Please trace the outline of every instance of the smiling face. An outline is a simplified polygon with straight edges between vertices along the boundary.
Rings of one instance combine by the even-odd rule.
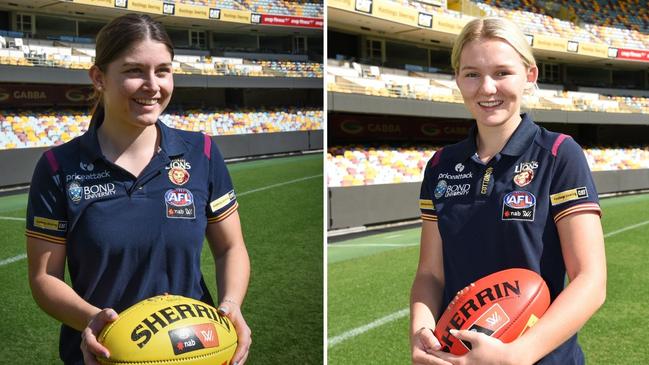
[[[109,63],[104,73],[95,66],[91,70],[91,77],[97,88],[101,90],[106,114],[105,119],[114,122],[125,123],[132,126],[142,128],[155,124],[159,116],[169,103],[173,90],[172,62],[171,55],[165,44],[150,39],[146,39],[135,43],[119,57]]]
[[[526,67],[521,57],[511,45],[501,39],[479,39],[465,43],[460,56],[459,68],[456,74],[456,82],[461,93],[465,104],[479,125],[483,127],[498,127],[520,122],[520,110],[523,93],[527,82],[535,82],[538,72],[536,66]]]

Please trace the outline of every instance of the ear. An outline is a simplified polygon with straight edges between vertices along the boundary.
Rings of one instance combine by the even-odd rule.
[[[105,86],[105,80],[104,73],[100,70],[98,66],[94,65],[89,69],[89,76],[96,90],[101,91],[103,91]]]
[[[538,77],[538,67],[534,65],[534,66],[529,67],[528,71],[527,72],[527,82],[534,84],[537,81]]]

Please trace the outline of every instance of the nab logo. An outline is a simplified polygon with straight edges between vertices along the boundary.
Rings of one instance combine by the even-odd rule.
[[[261,14],[254,13],[252,14],[251,15],[251,23],[253,23],[257,24],[261,23]]]
[[[507,194],[504,198],[504,202],[508,207],[518,209],[529,208],[535,205],[535,197],[531,193],[524,191],[514,191]]]
[[[180,188],[178,189],[171,189],[165,194],[165,198],[166,202],[173,206],[178,207],[183,207],[188,206],[193,204],[193,200],[192,193],[187,189]]]

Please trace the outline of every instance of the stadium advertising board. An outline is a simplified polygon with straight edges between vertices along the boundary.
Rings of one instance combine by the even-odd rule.
[[[373,15],[379,18],[408,25],[417,26],[418,24],[418,18],[419,12],[414,8],[399,6],[396,2],[381,0],[374,0]]]
[[[72,0],[76,3],[97,6],[115,8],[126,9],[131,11],[199,19],[207,19],[246,24],[276,25],[293,27],[314,28],[323,28],[323,19],[317,18],[297,17],[281,15],[258,14],[243,10],[211,8],[207,6],[186,4],[172,1],[146,0]]]
[[[566,52],[568,47],[566,39],[551,37],[538,34],[534,34],[533,48],[553,51],[560,52]]]
[[[455,34],[459,34],[466,23],[472,19],[466,17],[461,20],[449,17],[438,15],[433,16],[433,29],[441,32]]]
[[[438,121],[425,118],[348,114],[335,114],[329,117],[328,131],[331,137],[339,141],[409,141],[413,140],[428,141],[456,141],[466,137],[471,126],[471,122],[455,121]]]
[[[328,0],[327,2],[327,6],[349,11],[354,11],[354,8],[355,0]]]
[[[16,107],[42,105],[52,106],[53,105],[90,105],[93,92],[93,88],[89,86],[59,85],[22,84],[0,84],[0,107]]]
[[[616,58],[619,59],[631,60],[649,62],[649,51],[643,50],[626,49],[622,48],[618,48]]]
[[[589,56],[604,58],[607,58],[608,49],[608,45],[590,43],[584,42],[580,42],[579,45],[578,54]]]
[[[209,8],[202,6],[193,5],[185,4],[178,2],[176,5],[176,15],[185,17],[203,19],[210,18],[209,13]]]
[[[275,15],[261,14],[260,24],[267,25],[285,26],[296,27],[319,28],[323,28],[323,19],[303,17],[295,17],[280,15]]]

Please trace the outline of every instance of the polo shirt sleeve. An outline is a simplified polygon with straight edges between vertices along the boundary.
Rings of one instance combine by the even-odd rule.
[[[26,236],[40,239],[58,244],[65,244],[68,229],[67,204],[67,198],[65,193],[64,182],[62,182],[58,173],[58,165],[54,157],[54,153],[50,150],[43,154],[37,164],[32,179],[29,191],[26,221]]]
[[[553,153],[556,153],[556,157],[550,192],[550,202],[551,210],[555,223],[564,217],[575,212],[590,211],[594,212],[601,216],[601,210],[599,204],[598,196],[590,170],[582,148],[571,138],[565,135],[561,135],[557,140],[553,149]]]
[[[235,193],[231,179],[223,158],[216,145],[212,142],[210,138],[206,136],[205,145],[210,144],[209,151],[206,149],[206,154],[210,155],[209,180],[208,192],[209,194],[209,203],[206,208],[207,212],[208,223],[215,223],[223,220],[237,210],[238,206]]]
[[[429,160],[426,166],[420,192],[419,205],[422,220],[437,221],[437,214],[433,200],[433,196],[435,187],[433,184],[435,183],[434,177],[435,175],[433,171],[439,156],[435,156],[442,151],[437,151],[435,155]]]

